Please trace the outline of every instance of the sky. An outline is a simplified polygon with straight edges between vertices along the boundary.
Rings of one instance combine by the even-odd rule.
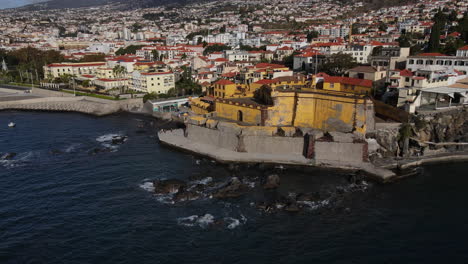
[[[0,9],[11,8],[22,6],[33,3],[37,2],[41,2],[40,1],[34,0],[0,0]]]

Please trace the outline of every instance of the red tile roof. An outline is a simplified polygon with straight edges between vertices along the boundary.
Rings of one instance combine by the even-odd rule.
[[[458,49],[459,50],[468,50],[468,45],[464,46]]]
[[[283,68],[286,66],[279,64],[263,63],[259,63],[255,65],[255,68],[263,68],[261,69],[268,68]]]
[[[52,64],[46,65],[49,67],[89,67],[98,66],[102,66],[106,64],[105,62],[97,62],[99,63],[95,63],[77,64],[65,64],[67,63],[61,64],[63,63]]]
[[[268,85],[272,84],[276,82],[275,80],[265,79],[261,79],[263,80],[260,80],[254,83],[257,84]]]
[[[167,74],[171,74],[174,72],[169,71],[167,72],[155,72],[141,73],[141,75],[160,75]]]
[[[406,69],[401,71],[400,72],[400,76],[407,77],[412,77],[413,75],[414,74],[410,71]]]
[[[215,84],[220,85],[227,85],[234,84],[232,81],[224,79],[222,79],[218,80]]]
[[[331,77],[326,77],[324,80],[324,82],[331,83],[337,83],[353,85],[368,87],[372,87],[372,82],[371,80],[361,79],[355,78],[343,77],[329,76]]]

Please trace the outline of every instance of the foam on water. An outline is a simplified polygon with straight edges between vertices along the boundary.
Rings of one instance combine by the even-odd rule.
[[[108,134],[107,134],[100,136],[96,138],[96,141],[103,143],[104,142],[108,142],[112,141],[112,138],[118,136],[122,136],[122,133],[110,133]]]
[[[36,154],[32,151],[30,151],[28,152],[20,153],[16,155],[13,159],[7,160],[0,160],[0,164],[5,168],[10,169],[25,166],[35,155]]]
[[[115,137],[123,136],[123,133],[119,132],[120,133],[111,133],[100,136],[96,138],[96,141],[101,143],[102,146],[111,150],[111,152],[114,152],[118,150],[119,146],[117,145],[112,144],[112,139]],[[126,141],[126,140],[127,139],[123,140]]]
[[[298,203],[306,206],[310,210],[315,210],[321,208],[322,208],[329,205],[330,204],[330,200],[326,199],[325,200],[317,201],[298,201]]]
[[[76,143],[74,144],[73,144],[67,147],[65,150],[66,153],[70,153],[75,151],[80,145],[81,147],[81,144],[80,143]]]
[[[247,218],[241,214],[240,219],[235,218],[228,216],[221,219],[216,220],[216,218],[212,215],[207,213],[203,215],[193,215],[186,217],[177,218],[177,223],[180,225],[190,227],[194,227],[196,226],[205,229],[213,225],[218,226],[217,224],[220,223],[226,228],[231,230],[236,228],[241,225],[247,223]]]
[[[196,215],[192,215],[192,216],[178,218],[177,221],[179,225],[187,226],[189,227],[198,226],[202,228],[206,228],[210,225],[214,223],[214,216],[210,214],[206,214],[201,216]]]
[[[141,184],[140,183],[139,187],[149,192],[154,192],[154,186],[153,182],[145,182]]]
[[[227,217],[223,219],[228,223],[230,223],[227,226],[228,229],[233,229],[240,225],[240,221],[237,219],[229,217]]]
[[[209,177],[199,180],[191,182],[194,184],[200,184],[205,185],[213,181],[213,178],[212,177]]]

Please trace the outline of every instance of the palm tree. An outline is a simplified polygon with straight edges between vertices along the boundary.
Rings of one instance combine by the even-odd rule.
[[[116,76],[119,80],[119,85],[121,89],[120,92],[123,93],[123,88],[124,87],[120,86],[120,79],[122,79],[122,77],[126,75],[127,71],[126,68],[120,65],[116,65],[113,69],[114,76]]]

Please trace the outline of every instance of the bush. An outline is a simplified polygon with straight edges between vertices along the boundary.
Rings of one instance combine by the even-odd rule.
[[[264,105],[272,106],[273,104],[273,100],[271,96],[272,89],[268,86],[266,85],[264,85],[262,86],[254,92],[254,100],[258,103]]]

